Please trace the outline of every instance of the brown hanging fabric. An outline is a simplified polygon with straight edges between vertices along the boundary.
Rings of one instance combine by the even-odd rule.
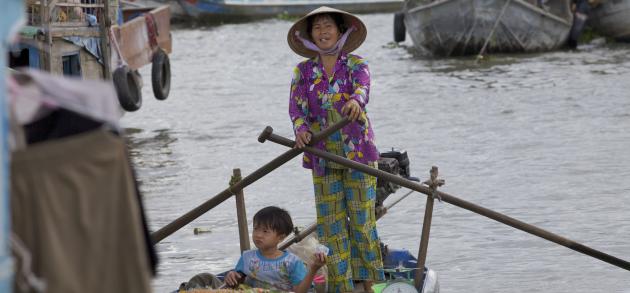
[[[13,232],[20,237],[33,256],[32,271],[46,282],[47,292],[151,292],[150,281],[155,262],[155,255],[151,245],[147,245],[148,241],[145,223],[135,181],[123,139],[107,130],[99,129],[93,131],[34,144],[12,153],[11,172],[11,210]]]

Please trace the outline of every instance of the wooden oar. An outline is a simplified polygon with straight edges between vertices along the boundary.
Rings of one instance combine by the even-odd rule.
[[[279,245],[279,250],[284,250],[291,246],[292,244],[300,242],[303,239],[308,236],[315,231],[317,225],[316,223],[312,223],[301,231],[298,232],[297,235],[293,235],[288,237]],[[376,214],[377,221],[388,212],[387,211],[414,192],[416,192],[412,190],[407,193],[388,205],[383,208],[378,210]]]
[[[306,145],[303,150],[325,159],[329,160],[350,168],[355,169],[402,186],[425,194],[428,196],[438,195],[444,201],[507,225],[550,241],[624,269],[630,271],[630,262],[599,251],[532,225],[464,200],[440,191],[432,191],[427,187],[403,178],[368,166]],[[263,142],[267,140],[290,147],[294,146],[294,141],[272,133],[272,128],[267,127],[259,137],[259,141]]]
[[[261,178],[298,155],[304,151],[300,149],[292,149],[279,156],[228,188],[213,197],[157,231],[151,234],[152,241],[154,244],[159,242],[192,221],[226,200],[233,195],[235,191],[242,189]],[[351,121],[347,118],[344,119],[324,130],[313,135],[310,144],[313,144],[327,137],[340,129]],[[268,127],[270,132],[272,127]],[[259,141],[264,141],[259,138]]]

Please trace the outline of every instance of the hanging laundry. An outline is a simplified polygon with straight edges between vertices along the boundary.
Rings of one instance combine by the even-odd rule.
[[[151,278],[155,273],[157,258],[149,235],[140,195],[124,138],[120,136],[118,120],[120,111],[113,86],[104,82],[76,80],[31,70],[11,75],[9,82],[9,105],[14,115],[12,132],[22,132],[23,142],[16,144],[11,156],[10,177],[12,230],[32,255],[31,269],[36,276],[45,282],[47,292],[151,292]],[[21,290],[17,285],[16,292],[31,292]]]

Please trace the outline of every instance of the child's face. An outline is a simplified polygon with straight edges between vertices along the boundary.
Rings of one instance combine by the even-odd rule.
[[[286,237],[283,234],[279,234],[274,230],[270,228],[263,225],[259,225],[255,223],[252,235],[253,240],[256,247],[261,250],[275,248],[277,248],[277,245]]]

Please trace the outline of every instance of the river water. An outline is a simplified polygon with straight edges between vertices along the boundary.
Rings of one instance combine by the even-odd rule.
[[[408,151],[412,174],[426,180],[430,167],[436,165],[446,182],[443,191],[526,222],[625,260],[630,260],[630,50],[630,45],[595,42],[580,46],[579,50],[536,54],[492,56],[478,65],[473,58],[432,59],[416,55],[409,40],[401,46],[391,46],[393,15],[387,14],[362,16],[369,30],[367,41],[356,52],[369,59],[372,76],[372,90],[368,106],[381,152],[394,147]],[[123,117],[151,228],[154,232],[226,188],[234,168],[240,168],[245,176],[285,151],[285,147],[255,140],[267,124],[281,135],[293,137],[287,111],[289,85],[293,66],[301,60],[286,45],[286,34],[292,22],[283,20],[268,20],[257,22],[173,30],[172,87],[170,99],[159,102],[152,98],[149,67],[142,71],[145,81],[143,109]],[[630,272],[446,203],[435,204],[427,264],[439,274],[442,292],[630,292]],[[159,274],[154,281],[155,292],[169,292],[198,272],[220,272],[232,268],[239,256],[235,201],[230,199],[156,245],[160,257]],[[315,211],[309,172],[301,168],[298,157],[245,189],[248,221],[259,208],[274,204],[290,210],[296,224],[304,227],[314,221]],[[381,239],[391,247],[408,249],[417,254],[426,196],[414,192],[378,223]],[[194,235],[193,228],[208,228],[212,232]],[[391,198],[407,192],[402,190]]]

